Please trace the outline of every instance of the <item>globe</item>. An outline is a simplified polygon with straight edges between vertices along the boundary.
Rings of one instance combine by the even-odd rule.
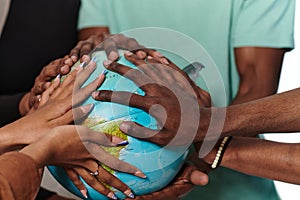
[[[106,151],[119,159],[129,163],[137,167],[144,172],[147,177],[146,179],[139,178],[133,175],[113,170],[105,166],[103,167],[130,187],[135,195],[141,195],[151,193],[159,190],[163,188],[171,182],[181,168],[187,156],[189,149],[185,147],[167,148],[159,146],[155,144],[137,139],[126,135],[121,132],[118,125],[124,120],[128,120],[136,122],[144,126],[152,129],[156,129],[156,120],[147,113],[142,110],[124,105],[121,105],[116,103],[95,101],[91,96],[82,104],[95,104],[94,109],[84,121],[80,123],[96,131],[118,136],[128,141],[128,145],[121,147],[103,147]],[[99,89],[102,90],[126,91],[142,95],[145,93],[135,85],[132,81],[117,74],[111,71],[108,71],[104,82]],[[55,179],[66,189],[80,198],[84,198],[80,192],[68,177],[63,168],[55,166],[48,166],[48,169]],[[87,84],[92,81],[105,69],[102,65],[103,61],[107,59],[105,51],[96,51],[91,55],[96,58],[97,67],[94,73],[88,79],[85,84]],[[101,194],[88,185],[83,179],[81,179],[85,185],[88,191],[88,195],[89,199],[109,199]],[[118,62],[136,69],[134,65],[121,56]],[[119,199],[124,199],[125,195],[114,188],[111,188]],[[75,66],[80,64],[78,62]]]

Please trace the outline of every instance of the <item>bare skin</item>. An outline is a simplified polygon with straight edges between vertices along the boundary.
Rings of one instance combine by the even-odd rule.
[[[255,47],[242,47],[238,48],[235,48],[235,52],[236,64],[240,79],[239,87],[238,92],[231,104],[235,104],[242,103],[253,100],[265,97],[276,93],[277,92],[281,69],[284,56],[286,49]]]
[[[42,168],[48,165],[55,165],[67,167],[71,167],[79,171],[82,170],[89,174],[89,179],[87,181],[98,182],[96,190],[112,199],[116,198],[113,192],[102,184],[104,183],[108,184],[125,192],[125,196],[132,194],[130,188],[104,169],[99,167],[97,163],[100,162],[118,171],[121,171],[132,174],[143,174],[140,170],[129,164],[119,160],[103,150],[100,146],[114,147],[118,144],[113,144],[105,134],[99,133],[82,126],[70,126],[62,126],[54,128],[47,134],[40,138],[40,140],[33,143],[22,149],[20,152],[25,154],[32,158],[37,165],[37,168]],[[91,177],[90,172],[94,172],[98,169],[99,175]],[[97,178],[101,179],[102,183],[97,180]]]
[[[54,127],[68,124],[87,115],[91,109],[93,105],[87,105],[80,107],[75,107],[84,100],[94,91],[100,86],[105,77],[100,77],[100,76],[84,88],[80,88],[83,83],[95,69],[95,63],[92,63],[84,69],[80,69],[74,70],[60,85],[60,79],[58,78],[55,80],[45,93],[41,95],[41,101],[36,106],[32,108],[35,111],[16,121],[3,127],[0,129],[1,139],[1,144],[0,152],[3,153],[9,151],[14,150],[34,142]],[[72,97],[74,97],[74,102]]]
[[[300,104],[297,103],[300,96],[300,88],[286,93],[278,94],[258,100],[231,106],[227,108],[226,120],[224,128],[222,132],[222,137],[231,135],[236,136],[252,136],[253,134],[273,132],[296,132],[300,130],[299,120],[300,116],[298,110],[300,110]],[[263,177],[295,183],[299,183],[300,179],[298,178],[297,169],[299,172],[299,162],[296,150],[292,155],[290,150],[294,149],[297,144],[285,144],[270,142],[253,138],[234,138],[228,147],[222,165],[253,175],[258,175]],[[200,127],[209,125],[209,118],[212,109],[216,112],[223,111],[225,108],[200,108],[202,115]],[[132,106],[140,106],[145,110],[149,109],[152,105],[158,102],[154,102],[149,105],[145,104],[144,97],[136,97],[134,94],[129,101]],[[104,91],[94,93],[94,98],[102,100],[110,100],[110,95]],[[201,141],[202,136],[206,134],[206,128],[200,128],[194,141]],[[111,70],[122,73],[122,66],[113,63],[107,67]],[[160,139],[159,133],[149,138],[140,138],[154,142]],[[239,159],[248,166],[239,167],[239,162],[232,162],[232,159]],[[127,57],[127,58],[135,63],[139,62],[137,57]],[[129,134],[138,136],[132,132],[134,125],[130,124],[131,128],[122,131],[130,130]],[[134,74],[131,76],[127,77],[135,81],[139,74]],[[286,166],[296,166],[288,173],[286,172]],[[258,170],[256,169],[266,165],[271,167]],[[117,100],[121,99],[122,93],[117,93],[113,96],[121,96]],[[248,140],[251,145],[243,146]],[[206,160],[209,164],[211,161],[207,156]],[[160,98],[165,98],[162,93]],[[210,155],[215,156],[214,151]],[[287,155],[292,159],[287,159]],[[268,150],[269,146],[272,151]],[[281,168],[282,174],[279,173]],[[259,153],[255,148],[259,149]],[[251,166],[247,163],[251,162]],[[173,114],[169,116],[174,116],[174,112]],[[241,142],[239,146],[239,139]],[[117,103],[123,103],[119,101]],[[276,154],[273,152],[279,152]],[[241,159],[239,156],[243,156]]]

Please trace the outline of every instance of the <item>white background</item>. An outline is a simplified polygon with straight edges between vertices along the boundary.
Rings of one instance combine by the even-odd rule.
[[[300,87],[300,2],[297,2],[296,7],[295,31],[295,45],[296,45],[294,50],[286,54],[281,75],[280,83],[279,88],[279,92],[281,92],[289,90]],[[296,200],[300,199],[300,186],[283,183],[279,182],[275,182],[278,191],[282,199],[283,200]],[[270,134],[266,135],[266,138],[272,140],[284,142],[291,142],[296,143],[300,142],[300,133],[295,133],[291,134]]]

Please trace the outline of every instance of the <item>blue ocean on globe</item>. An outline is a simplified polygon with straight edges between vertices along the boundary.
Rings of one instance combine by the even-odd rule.
[[[120,159],[137,167],[143,171],[148,178],[143,179],[130,174],[119,172],[106,167],[105,168],[130,187],[135,195],[141,195],[151,193],[159,190],[163,188],[171,182],[181,168],[188,154],[188,147],[183,147],[169,148],[163,147],[125,135],[118,128],[119,124],[124,120],[128,120],[133,121],[152,129],[156,129],[156,120],[143,110],[115,103],[95,101],[93,98],[89,98],[82,104],[89,104],[93,103],[95,106],[93,110],[85,121],[80,123],[89,127],[94,130],[105,133],[115,135],[127,140],[129,144],[123,147],[102,147],[108,152]],[[104,82],[99,89],[100,90],[126,91],[142,95],[145,93],[140,89],[130,80],[111,71],[108,71]],[[80,198],[84,198],[78,189],[74,185],[68,177],[63,168],[54,166],[48,166],[48,169],[55,179],[66,189]],[[95,71],[84,84],[93,81],[104,69],[102,62],[107,59],[104,51],[95,51],[92,56],[96,58],[97,67]],[[88,191],[88,199],[109,199],[101,194],[85,183],[83,179],[82,180]],[[136,69],[136,67],[122,56],[118,62]],[[115,192],[116,196],[120,199],[124,199],[125,195],[121,192],[113,188],[109,188]],[[78,62],[75,66],[79,64]]]

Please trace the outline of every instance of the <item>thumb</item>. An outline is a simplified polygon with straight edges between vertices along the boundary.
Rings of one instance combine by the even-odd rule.
[[[207,185],[209,181],[209,179],[208,175],[198,170],[194,170],[190,175],[190,179],[191,183],[195,184],[193,185],[203,186]]]

